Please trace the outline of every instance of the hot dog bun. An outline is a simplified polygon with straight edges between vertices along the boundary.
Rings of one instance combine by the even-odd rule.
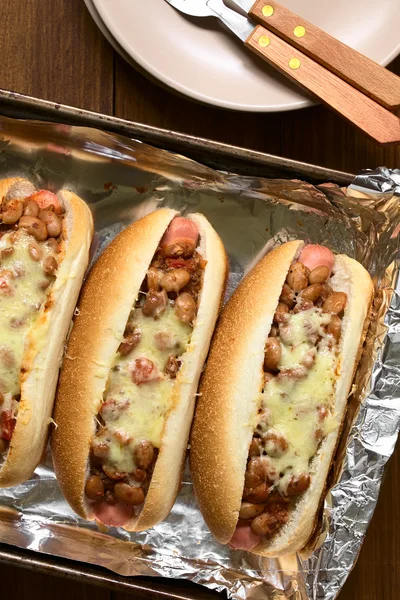
[[[64,344],[89,258],[89,250],[93,233],[93,222],[91,213],[86,203],[70,191],[62,190],[57,196],[64,210],[62,234],[63,238],[60,247],[61,262],[56,273],[56,277],[47,300],[33,326],[28,332],[25,340],[21,376],[21,395],[15,428],[10,443],[10,447],[0,470],[0,487],[6,487],[18,484],[29,478],[40,461],[46,445],[48,428],[50,424],[55,393]],[[13,185],[16,193],[21,192],[20,199],[36,190],[30,182],[21,178],[13,178],[0,181],[0,197],[5,198]]]
[[[56,474],[64,495],[74,510],[82,517],[93,520],[95,516],[85,496],[85,484],[88,476],[90,441],[95,431],[95,418],[104,393],[111,366],[118,349],[131,310],[150,264],[162,238],[173,218],[180,213],[166,208],[150,214],[131,225],[115,238],[95,264],[82,291],[79,306],[79,313],[75,320],[60,380],[54,418],[57,426],[52,437],[52,447]],[[188,350],[185,354],[173,388],[172,408],[168,414],[162,436],[162,442],[141,513],[123,525],[126,530],[140,531],[151,527],[165,518],[170,511],[179,489],[198,383],[221,304],[227,273],[227,259],[221,240],[203,215],[192,214],[186,217],[195,222],[200,233],[199,252],[207,262],[205,269],[198,310]]]
[[[200,393],[191,436],[190,464],[196,494],[203,515],[211,531],[221,543],[226,544],[231,540],[236,528],[243,494],[246,465],[262,388],[264,348],[287,274],[291,265],[298,257],[304,245],[303,241],[291,241],[276,248],[264,257],[244,279],[222,312],[212,345],[200,388]],[[326,492],[326,481],[345,415],[347,400],[365,336],[373,290],[370,276],[358,262],[346,256],[335,256],[333,277],[330,283],[333,289],[347,292],[348,300],[343,319],[339,351],[340,374],[336,386],[334,409],[339,424],[322,441],[312,461],[311,483],[292,512],[288,521],[277,534],[263,540],[254,547],[249,543],[249,549],[258,554],[274,557],[294,552],[304,547],[315,528],[318,511]]]

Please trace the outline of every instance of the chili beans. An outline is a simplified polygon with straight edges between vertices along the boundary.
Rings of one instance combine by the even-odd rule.
[[[49,237],[58,237],[61,232],[61,222],[57,215],[53,211],[49,210],[40,210],[38,217],[46,226]]]
[[[18,200],[10,200],[5,206],[2,215],[2,219],[5,224],[13,225],[18,222],[21,217],[23,213],[23,205],[22,201]]]
[[[286,494],[289,496],[295,496],[304,493],[308,488],[310,484],[311,480],[309,473],[303,473],[299,475],[293,475],[288,484]]]
[[[255,504],[248,502],[242,502],[239,513],[239,518],[246,520],[253,519],[259,515],[264,511],[265,505],[263,504]]]
[[[46,275],[50,276],[54,275],[54,274],[58,267],[58,264],[56,260],[53,256],[49,255],[44,259],[43,264],[43,269]]]
[[[40,210],[40,209],[36,202],[32,201],[27,201],[24,208],[23,213],[26,216],[34,217],[38,217]]]
[[[22,216],[19,221],[19,227],[24,229],[38,241],[43,241],[47,239],[48,234],[46,226],[39,218],[27,216]]]
[[[322,285],[319,283],[313,283],[315,284],[310,285],[301,291],[300,294],[301,298],[307,301],[315,302],[320,296],[322,291]]]
[[[336,341],[339,341],[341,334],[341,324],[342,326],[341,320],[335,313],[332,317],[330,322],[327,327],[327,333],[331,335],[335,338]]]
[[[287,283],[294,292],[299,292],[307,287],[308,284],[307,269],[303,264],[299,262],[295,262],[291,267],[287,276],[286,281]]]
[[[150,316],[156,319],[160,317],[163,312],[165,312],[168,301],[167,295],[165,291],[157,291],[151,290],[146,294],[146,299],[142,307],[143,315]]]
[[[266,342],[264,353],[264,368],[268,370],[273,371],[277,370],[281,359],[281,347],[280,343],[278,339],[273,337],[269,337]]]
[[[162,288],[167,292],[178,292],[189,283],[191,277],[189,273],[185,269],[181,268],[182,269],[173,269],[162,275],[160,283]]]
[[[342,292],[333,292],[324,302],[322,307],[324,311],[333,313],[337,315],[343,312],[347,302],[347,295]]]
[[[279,299],[280,302],[286,304],[289,308],[293,308],[295,304],[295,294],[291,287],[286,283],[284,283],[281,295]]]
[[[196,315],[196,311],[197,309],[196,304],[192,296],[186,292],[182,292],[177,298],[175,302],[175,311],[176,315],[181,322],[188,324],[192,323]]]
[[[28,251],[32,259],[37,262],[40,261],[43,255],[43,251],[40,245],[35,242],[31,242],[28,247]]]
[[[135,462],[138,468],[145,470],[150,466],[154,458],[155,454],[153,445],[150,441],[144,440],[138,444],[135,448],[133,453]]]
[[[133,349],[137,346],[140,341],[141,333],[139,329],[137,329],[125,337],[123,342],[119,345],[118,351],[121,356],[126,356],[131,353]]]
[[[87,481],[85,487],[85,493],[87,497],[91,500],[97,500],[104,495],[104,485],[102,479],[97,475],[91,475]]]
[[[309,276],[309,283],[312,284],[321,284],[326,282],[329,276],[330,272],[329,268],[325,266],[319,266],[312,270]]]
[[[145,497],[142,487],[137,487],[131,486],[126,483],[117,483],[114,488],[114,492],[116,497],[123,502],[130,505],[134,506],[138,506],[144,502]]]
[[[179,369],[179,364],[175,356],[174,355],[170,355],[167,360],[167,361],[164,372],[173,380],[176,376]]]
[[[289,307],[286,304],[279,302],[273,318],[274,323],[278,324],[281,323],[285,323],[287,320],[289,311]]]

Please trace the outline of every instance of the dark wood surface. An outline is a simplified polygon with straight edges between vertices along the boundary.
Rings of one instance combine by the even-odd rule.
[[[0,87],[137,121],[211,138],[242,146],[350,172],[382,165],[400,168],[400,148],[382,149],[322,106],[287,113],[265,114],[234,113],[196,104],[159,87],[131,68],[114,51],[98,30],[87,11],[82,0],[0,0],[0,21],[2,25],[0,40]],[[400,594],[400,501],[400,446],[388,466],[379,502],[358,561],[340,596],[340,600],[396,600]],[[125,600],[128,595],[7,566],[0,566],[1,596],[12,600],[65,598],[100,600]],[[389,67],[400,76],[400,57]]]

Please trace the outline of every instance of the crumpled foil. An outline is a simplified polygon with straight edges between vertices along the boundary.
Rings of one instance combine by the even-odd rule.
[[[216,542],[207,529],[196,504],[188,470],[175,506],[167,520],[147,532],[132,535],[121,529],[101,530],[77,517],[62,497],[53,473],[50,452],[29,481],[12,489],[0,490],[0,541],[11,545],[99,565],[126,576],[148,575],[187,579],[219,591],[226,590],[232,599],[335,599],[355,562],[377,501],[384,466],[394,449],[400,422],[400,328],[400,285],[393,290],[398,272],[397,256],[400,221],[400,172],[382,168],[375,171],[365,171],[356,178],[348,193],[331,183],[316,187],[300,181],[258,179],[217,172],[185,158],[115,135],[87,128],[0,118],[0,177],[19,175],[27,176],[39,187],[72,189],[89,203],[95,215],[96,233],[93,248],[93,260],[120,230],[133,220],[161,206],[168,205],[185,213],[199,211],[205,214],[220,234],[229,253],[231,268],[227,297],[231,293],[247,270],[274,244],[296,238],[323,244],[357,259],[369,270],[377,288],[371,325],[348,405],[347,430],[338,449],[330,481],[331,488],[320,516],[320,525],[308,548],[301,553],[274,560],[241,551],[232,551]]]

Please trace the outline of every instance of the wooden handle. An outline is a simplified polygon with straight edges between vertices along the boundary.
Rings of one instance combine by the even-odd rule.
[[[328,105],[381,144],[386,145],[400,143],[400,119],[380,105],[317,63],[288,44],[280,38],[259,25],[258,25],[245,42],[246,46],[293,81],[319,98]]]
[[[251,17],[315,60],[370,97],[390,110],[394,110],[400,107],[400,77],[389,71],[363,55],[303,19],[273,0],[257,0],[248,13]]]

